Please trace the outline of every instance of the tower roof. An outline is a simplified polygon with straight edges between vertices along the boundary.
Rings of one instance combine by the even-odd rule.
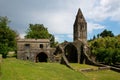
[[[84,17],[80,8],[79,8],[77,13],[75,23],[74,24],[78,23],[82,23],[85,22],[86,24],[86,21]]]

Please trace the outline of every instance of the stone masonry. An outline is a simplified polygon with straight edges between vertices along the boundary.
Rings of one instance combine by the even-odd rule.
[[[28,60],[36,62],[48,62],[46,61],[52,62],[53,60],[53,53],[54,49],[52,48],[50,48],[50,41],[47,39],[19,39],[17,42],[17,58],[20,59],[24,60]]]
[[[83,15],[81,10],[79,9],[78,8],[78,13],[77,13],[73,28],[74,32],[73,30],[73,38],[74,36],[73,42],[68,42],[66,41],[61,44],[60,43],[56,49],[52,48],[50,48],[50,41],[47,39],[19,39],[17,42],[17,57],[18,59],[34,61],[35,62],[47,62],[47,61],[51,62],[56,61],[60,61],[62,63],[66,62],[67,63],[71,62],[74,63],[84,63],[93,64],[93,63],[90,58],[89,56],[90,50],[87,44],[87,23]]]

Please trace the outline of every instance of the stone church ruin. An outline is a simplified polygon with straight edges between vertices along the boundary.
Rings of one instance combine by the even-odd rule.
[[[60,44],[56,47],[56,50],[55,48],[51,48],[50,45],[50,40],[46,39],[19,39],[17,42],[17,58],[20,59],[25,60],[29,60],[35,62],[58,62],[68,64],[69,62],[72,63],[79,63],[83,64],[81,63],[93,64],[93,62],[90,57],[90,50],[87,44],[87,23],[80,9],[79,9],[77,14],[76,17],[74,24],[73,31],[74,29],[73,34],[73,42],[68,42],[66,41]]]

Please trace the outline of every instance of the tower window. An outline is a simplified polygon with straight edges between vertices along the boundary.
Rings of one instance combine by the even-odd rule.
[[[43,44],[40,44],[40,48],[43,48]]]

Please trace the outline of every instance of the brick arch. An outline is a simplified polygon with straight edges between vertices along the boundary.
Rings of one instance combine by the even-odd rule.
[[[36,57],[36,62],[47,62],[48,61],[48,57],[47,53],[43,52],[41,52],[37,54]]]

